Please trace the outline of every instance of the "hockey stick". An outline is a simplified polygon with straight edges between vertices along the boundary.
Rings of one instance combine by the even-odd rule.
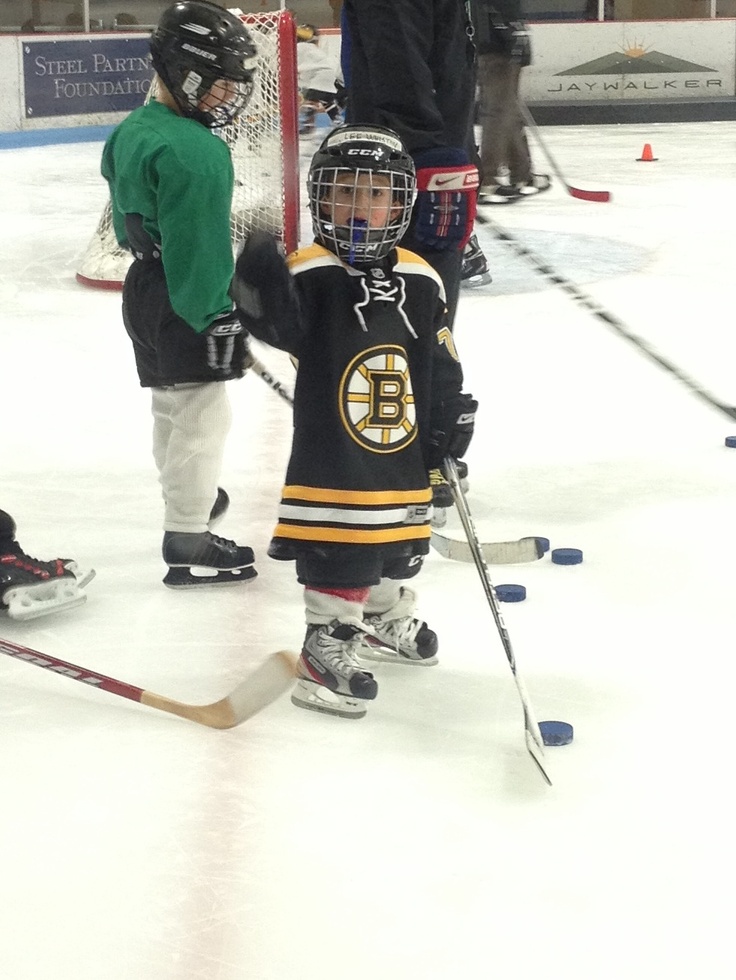
[[[534,715],[528,695],[522,680],[518,673],[514,654],[508,632],[505,626],[500,608],[466,498],[461,486],[455,460],[448,456],[444,463],[445,470],[461,520],[472,556],[483,585],[488,602],[517,687],[523,710],[526,748],[548,785],[553,785],[544,765],[544,745],[539,727]]]
[[[293,406],[293,397],[285,386],[272,375],[261,361],[257,359],[249,348],[247,352],[244,364],[245,369],[254,371],[260,378],[288,404]]]
[[[296,659],[289,651],[282,651],[272,654],[226,697],[212,704],[202,705],[185,704],[75,665],[0,638],[0,653],[31,663],[108,692],[212,728],[225,729],[237,726],[268,705],[287,690],[294,681]]]
[[[736,406],[729,405],[721,401],[680,368],[637,335],[633,333],[627,325],[581,289],[572,281],[559,273],[507,231],[502,228],[491,219],[483,216],[479,223],[488,226],[496,237],[507,244],[520,256],[526,259],[543,276],[562,289],[583,308],[598,318],[621,337],[636,347],[639,351],[682,383],[697,397],[732,420],[736,420]]]
[[[572,197],[583,200],[605,203],[611,201],[611,195],[609,191],[588,191],[570,185],[565,179],[559,167],[542,137],[540,130],[526,104],[520,99],[518,99],[519,108],[525,123],[533,133],[538,144],[554,173]]]
[[[522,563],[535,561],[543,557],[545,552],[541,540],[536,537],[524,537],[516,541],[485,543],[479,543],[485,562],[493,565]],[[431,536],[431,544],[439,554],[448,559],[457,561],[470,563],[474,561],[473,553],[468,542],[447,537],[433,530]]]

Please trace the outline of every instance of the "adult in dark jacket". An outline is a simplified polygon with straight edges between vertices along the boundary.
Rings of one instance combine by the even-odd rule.
[[[367,123],[388,127],[399,135],[415,162],[419,191],[411,225],[402,244],[428,261],[443,279],[451,325],[454,320],[460,285],[462,252],[472,232],[477,192],[476,154],[473,127],[475,92],[475,54],[470,23],[464,0],[345,0],[343,8],[343,72],[348,91],[347,120],[352,124]]]
[[[479,204],[504,204],[549,189],[550,181],[548,175],[532,173],[532,163],[523,119],[519,107],[520,71],[531,63],[531,43],[520,0],[470,0],[478,57],[479,121],[482,128],[481,150],[481,183]],[[504,167],[508,169],[508,184],[502,182]]]

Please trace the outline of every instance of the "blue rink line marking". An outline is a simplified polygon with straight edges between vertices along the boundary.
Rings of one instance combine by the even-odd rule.
[[[8,149],[55,144],[104,141],[114,128],[114,124],[106,125],[85,126],[8,132],[0,132],[0,149]]]

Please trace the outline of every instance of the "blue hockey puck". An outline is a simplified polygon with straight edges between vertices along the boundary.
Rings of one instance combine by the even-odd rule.
[[[573,739],[573,726],[569,723],[558,721],[544,721],[539,723],[539,727],[543,742],[545,746],[559,746],[571,743]]]
[[[495,586],[496,595],[499,601],[504,602],[519,602],[524,600],[527,594],[525,586],[517,584],[502,584]]]
[[[551,551],[551,561],[556,564],[561,565],[573,565],[582,563],[583,559],[583,551],[573,548],[556,548]]]
[[[540,536],[535,536],[541,550],[542,554],[546,554],[550,549],[550,541],[548,538]]]
[[[725,446],[729,448],[736,448],[736,436],[727,436],[725,439]]]

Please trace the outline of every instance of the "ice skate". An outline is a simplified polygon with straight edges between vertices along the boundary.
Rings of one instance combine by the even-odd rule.
[[[171,588],[199,588],[204,586],[242,584],[256,577],[257,573],[253,567],[254,555],[251,548],[238,545],[234,542],[217,536],[207,531],[200,533],[165,532],[162,549],[163,559],[170,568],[163,580],[165,585]]]
[[[291,695],[292,703],[300,707],[348,718],[362,718],[366,713],[366,701],[375,699],[377,692],[377,684],[372,674],[362,670],[356,655],[359,647],[362,651],[364,635],[358,626],[335,621],[327,625],[310,625],[307,630],[302,651],[297,666],[297,683]]]
[[[419,666],[435,665],[439,661],[436,655],[438,647],[437,635],[424,622],[413,617],[416,598],[415,594],[410,588],[403,586],[395,605],[385,612],[365,615],[364,620],[369,631],[365,633],[359,653],[361,659],[383,662],[398,663]]]
[[[456,466],[458,474],[460,486],[464,493],[467,493],[469,489],[468,472],[468,464],[463,460],[456,460]]]
[[[444,509],[453,506],[454,502],[450,486],[440,468],[436,468],[429,471],[429,481],[432,492],[432,503],[434,508]]]
[[[471,287],[475,287],[490,284],[492,279],[485,256],[475,234],[470,237],[463,253],[461,275],[461,284]]]
[[[527,181],[517,183],[513,185],[521,196],[529,196],[537,194],[547,190],[551,187],[551,181],[549,175],[545,174],[532,174]]]
[[[215,502],[212,507],[207,523],[208,529],[211,531],[221,522],[228,510],[230,505],[230,501],[229,496],[223,488],[218,487]]]
[[[95,573],[93,569],[83,569],[72,559],[59,558],[48,561],[41,561],[26,554],[15,539],[16,526],[12,517],[4,511],[0,511],[0,609],[13,619],[28,620],[78,606],[86,601],[86,594],[80,590],[91,581]]]

